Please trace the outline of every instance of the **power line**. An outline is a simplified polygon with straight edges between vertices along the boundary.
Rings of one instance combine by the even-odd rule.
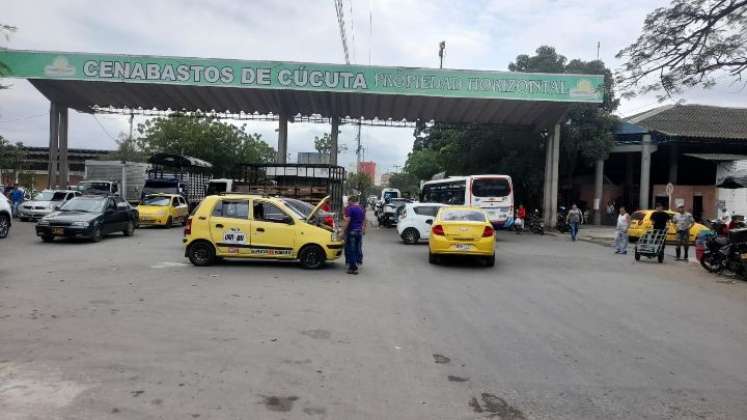
[[[44,113],[40,114],[22,117],[8,120],[0,120],[0,124],[7,123],[12,123],[40,117],[49,115],[47,113]]]
[[[116,142],[117,141],[119,141],[111,135],[101,123],[98,119],[95,114],[92,114],[93,117],[96,122],[105,134],[109,137]]]

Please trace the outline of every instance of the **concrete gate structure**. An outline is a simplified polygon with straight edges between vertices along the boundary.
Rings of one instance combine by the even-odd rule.
[[[603,103],[603,75],[553,74],[417,68],[265,61],[7,50],[1,50],[0,61],[8,67],[4,76],[27,79],[50,101],[50,186],[67,180],[68,108],[85,113],[95,113],[103,109],[134,109],[235,114],[278,114],[278,162],[286,163],[288,123],[296,116],[317,115],[330,118],[333,148],[330,163],[336,164],[337,133],[341,118],[351,118],[502,124],[549,132],[545,165],[544,212],[547,224],[554,227],[557,211],[560,124],[572,103]]]

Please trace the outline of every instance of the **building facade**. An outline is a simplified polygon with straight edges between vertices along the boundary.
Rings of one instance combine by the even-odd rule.
[[[376,172],[376,162],[372,161],[362,161],[358,163],[357,173],[363,173],[369,176],[369,178],[373,181],[375,180]]]
[[[37,190],[42,190],[48,187],[49,173],[49,147],[24,147],[24,157],[18,168],[1,168],[3,185],[12,185],[16,183],[30,189]],[[55,187],[64,187],[78,184],[85,175],[85,160],[92,160],[101,159],[113,151],[105,150],[83,149],[69,149],[67,178]]]

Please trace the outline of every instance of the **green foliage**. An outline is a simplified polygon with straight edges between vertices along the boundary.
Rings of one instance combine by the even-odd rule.
[[[137,150],[148,155],[157,152],[172,153],[193,156],[213,163],[214,176],[228,176],[235,165],[245,163],[253,163],[272,162],[275,157],[275,151],[268,144],[264,142],[259,134],[248,134],[244,131],[245,125],[238,127],[213,118],[175,115],[165,118],[155,118],[138,125],[138,130],[140,137],[136,140]]]
[[[373,186],[373,181],[370,176],[362,172],[349,174],[346,178],[344,189],[346,194],[350,195],[355,194],[361,195],[364,199],[372,188]]]
[[[425,180],[429,179],[435,174],[442,171],[442,164],[440,161],[440,156],[439,151],[428,148],[419,148],[421,149],[414,150],[409,154],[404,169],[405,173],[414,177],[416,182],[421,179]]]
[[[19,142],[13,144],[2,136],[0,136],[0,169],[9,170],[13,173],[14,177],[19,172],[23,170],[23,165],[26,155],[23,143]]]
[[[389,180],[389,187],[398,189],[402,192],[404,196],[418,196],[420,188],[419,178],[407,172],[400,172],[392,174]]]
[[[117,146],[117,150],[100,157],[101,160],[115,160],[131,162],[146,162],[149,156],[138,146],[138,139],[130,138],[123,133],[121,133],[118,140],[116,140]]]
[[[322,137],[315,136],[314,141],[314,147],[320,154],[329,156],[331,152],[332,148],[332,139],[330,133],[324,133]],[[347,151],[347,145],[339,143],[339,137],[338,140],[338,154],[342,153]]]
[[[716,84],[717,80],[715,76],[721,74],[732,79],[734,83],[742,82],[742,74],[747,68],[747,0],[672,0],[670,6],[657,8],[646,17],[641,35],[635,42],[618,52],[617,57],[627,60],[618,75],[618,83],[626,96],[662,90],[667,94],[659,97],[662,99],[685,88],[697,86],[710,87]]]

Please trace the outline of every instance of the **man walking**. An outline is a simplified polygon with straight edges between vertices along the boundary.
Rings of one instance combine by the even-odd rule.
[[[570,228],[570,232],[572,241],[576,241],[576,237],[578,232],[579,226],[583,221],[583,214],[574,202],[571,209],[568,213],[566,217],[566,221]]]
[[[678,212],[673,216],[672,220],[676,227],[676,260],[688,261],[689,235],[690,229],[695,223],[692,215],[685,211],[684,205],[680,205],[678,208]],[[680,247],[682,247],[684,251],[684,258],[680,259]]]
[[[619,210],[619,214],[617,218],[616,231],[615,246],[616,250],[616,254],[627,254],[628,242],[628,235],[627,231],[630,224],[630,215],[626,211],[625,207],[621,206]]]
[[[665,239],[661,246],[662,246],[661,252],[663,253],[666,241],[667,230],[667,226],[669,222],[669,215],[663,210],[663,206],[661,203],[657,203],[654,212],[652,212],[650,218],[653,225],[653,230],[663,231]]]
[[[344,222],[343,229],[345,233],[345,260],[347,268],[347,273],[357,275],[358,273],[358,267],[362,262],[362,240],[367,226],[365,214],[365,210],[358,205],[358,196],[351,196],[348,200],[348,205],[344,211]]]
[[[12,204],[12,213],[13,217],[18,217],[18,209],[21,204],[24,200],[24,192],[20,188],[16,182],[10,195],[10,199]]]

